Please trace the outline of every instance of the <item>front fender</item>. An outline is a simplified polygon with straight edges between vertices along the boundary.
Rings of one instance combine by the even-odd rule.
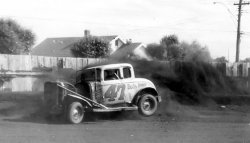
[[[133,104],[137,104],[143,94],[148,93],[156,97],[157,101],[160,102],[161,102],[161,97],[158,93],[155,88],[150,87],[146,87],[146,88],[141,89],[137,92],[132,101]]]

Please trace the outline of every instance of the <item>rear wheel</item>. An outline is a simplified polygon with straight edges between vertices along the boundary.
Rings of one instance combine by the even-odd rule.
[[[76,124],[81,123],[84,117],[84,109],[82,104],[78,102],[72,102],[68,107],[67,118],[70,123]]]
[[[139,111],[139,113],[145,116],[150,116],[154,114],[157,109],[157,101],[155,97],[153,95],[146,93],[145,95],[144,93],[138,103]]]

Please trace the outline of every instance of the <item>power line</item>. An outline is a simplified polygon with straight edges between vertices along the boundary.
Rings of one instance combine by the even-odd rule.
[[[238,20],[237,19],[234,14],[233,14],[229,8],[226,4],[223,3],[225,2],[213,2],[213,4],[220,4],[224,6],[230,15],[231,20],[232,20],[236,27],[236,23],[234,23]]]

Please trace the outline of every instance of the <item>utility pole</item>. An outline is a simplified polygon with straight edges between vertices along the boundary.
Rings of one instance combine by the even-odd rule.
[[[240,47],[240,43],[241,33],[242,35],[240,27],[241,23],[242,8],[242,5],[249,5],[250,3],[248,2],[242,2],[242,0],[239,0],[239,3],[235,3],[233,4],[238,6],[238,20],[237,33],[236,48],[236,61],[234,62],[238,62],[239,60]]]

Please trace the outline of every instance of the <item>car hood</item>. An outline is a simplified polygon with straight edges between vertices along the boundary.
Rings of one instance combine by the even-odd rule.
[[[153,84],[154,83],[149,80],[144,78],[134,78],[133,81],[143,85],[145,85],[145,87],[151,87],[155,89],[156,89],[155,85]]]

